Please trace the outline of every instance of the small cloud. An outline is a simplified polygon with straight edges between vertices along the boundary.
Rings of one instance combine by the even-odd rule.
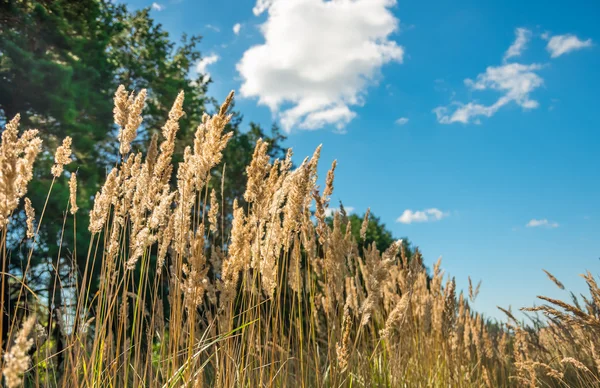
[[[523,28],[517,28],[515,31],[516,38],[512,45],[508,49],[505,54],[503,59],[505,61],[512,57],[516,57],[521,55],[526,48],[527,44],[531,38],[532,34],[530,30]]]
[[[325,213],[326,217],[330,217],[334,215],[335,213],[340,211],[340,209],[338,208],[327,208],[326,210],[325,208]],[[354,207],[348,206],[344,206],[344,208],[347,214],[353,213],[355,209]]]
[[[219,32],[221,31],[220,28],[211,24],[207,24],[206,23],[205,28],[215,31],[213,32]]]
[[[402,126],[408,123],[409,121],[409,119],[405,117],[401,117],[395,121],[396,124]]]
[[[196,67],[195,69],[197,73],[204,75],[204,82],[207,82],[210,78],[210,74],[207,69],[210,65],[214,64],[219,61],[220,57],[216,54],[212,54],[208,56],[203,58],[199,61],[197,62]]]
[[[547,49],[553,59],[567,53],[578,50],[588,47],[592,47],[592,40],[588,39],[583,41],[576,36],[572,34],[567,34],[563,35],[557,35],[550,38],[547,44],[546,50]],[[548,38],[548,35],[545,37]]]
[[[242,25],[240,23],[236,23],[233,27],[233,31],[235,35],[239,35]]]
[[[397,218],[396,222],[406,224],[427,222],[438,221],[448,216],[450,214],[440,210],[436,208],[432,208],[421,211],[413,211],[409,209],[405,210],[401,216]]]
[[[531,219],[526,225],[526,227],[538,227],[555,228],[560,227],[558,223],[553,221],[549,221],[546,219]]]
[[[258,16],[270,8],[273,4],[275,0],[257,0],[255,7],[253,8],[253,12],[255,16]]]
[[[152,9],[159,12],[164,10],[165,8],[165,6],[160,4],[156,2],[153,2],[151,6]]]

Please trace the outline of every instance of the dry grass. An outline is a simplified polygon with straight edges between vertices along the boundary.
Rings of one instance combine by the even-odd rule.
[[[229,96],[216,116],[205,116],[195,135],[194,144],[185,148],[184,161],[173,167],[172,158],[184,96],[180,93],[162,130],[162,141],[154,137],[146,155],[131,153],[130,142],[135,139],[146,92],[135,95],[120,87],[115,96],[115,121],[119,128],[121,161],[111,170],[90,214],[88,267],[81,269],[74,303],[55,316],[44,313],[42,299],[37,307],[22,302],[31,289],[23,282],[24,274],[7,274],[5,242],[11,216],[24,196],[41,143],[34,130],[18,135],[18,117],[7,124],[0,147],[0,218],[3,242],[3,283],[20,286],[19,302],[7,328],[9,342],[0,364],[7,387],[26,385],[73,387],[85,386],[154,387],[195,386],[253,387],[270,386],[326,387],[375,386],[445,387],[550,386],[597,386],[600,382],[600,290],[591,274],[583,275],[590,288],[590,297],[572,304],[540,296],[547,304],[531,309],[547,316],[542,326],[524,327],[508,310],[509,322],[493,326],[468,306],[480,290],[469,282],[469,295],[458,294],[454,279],[445,277],[438,261],[430,277],[417,250],[410,261],[400,241],[382,253],[373,245],[362,249],[351,233],[347,217],[337,212],[330,226],[324,217],[333,188],[335,161],[321,193],[316,183],[320,149],[292,170],[291,153],[283,160],[270,161],[265,142],[258,141],[252,163],[248,166],[247,207],[234,206],[231,232],[224,236],[217,192],[209,187],[211,172],[222,160],[222,152],[231,136],[223,131],[230,117],[227,112],[233,96]],[[53,179],[66,179],[62,169],[71,162],[69,137],[57,151]],[[45,209],[35,212],[26,198],[28,222],[27,236],[34,241]],[[70,172],[71,199],[64,216],[77,217],[76,177]],[[60,329],[61,346],[35,328],[35,317],[46,326]],[[99,262],[102,269],[97,293],[91,294],[91,269]],[[55,292],[62,292],[59,278],[55,279]],[[360,233],[365,235],[368,212]],[[562,286],[549,272],[549,279]]]

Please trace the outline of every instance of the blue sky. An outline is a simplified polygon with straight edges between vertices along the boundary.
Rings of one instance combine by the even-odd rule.
[[[467,288],[467,276],[484,281],[475,307],[490,316],[501,317],[494,306],[517,308],[533,304],[537,295],[568,298],[549,281],[541,269],[546,268],[574,292],[585,292],[584,283],[578,275],[587,269],[597,276],[600,265],[600,202],[599,109],[600,27],[597,22],[600,3],[588,1],[498,1],[468,1],[318,0],[227,0],[216,2],[184,0],[128,0],[130,9],[153,6],[152,15],[174,37],[183,33],[203,35],[200,47],[205,60],[194,69],[211,75],[210,94],[220,100],[232,89],[238,93],[237,106],[248,123],[253,120],[268,128],[274,120],[288,131],[287,146],[292,147],[298,161],[322,143],[321,177],[335,158],[338,162],[333,203],[340,199],[360,215],[369,207],[399,237],[406,236],[423,251],[428,266],[442,256],[445,272],[456,277],[459,287]]]

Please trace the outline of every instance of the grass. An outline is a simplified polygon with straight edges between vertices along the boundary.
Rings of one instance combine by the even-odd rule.
[[[35,212],[25,194],[41,144],[34,130],[18,134],[18,117],[6,125],[0,147],[0,218],[2,229],[2,286],[19,290],[11,315],[0,331],[7,334],[0,365],[6,386],[109,387],[172,387],[187,386],[260,387],[264,386],[329,387],[494,387],[517,386],[581,387],[600,386],[600,289],[591,273],[583,274],[591,295],[567,302],[541,297],[543,305],[526,310],[536,314],[528,325],[518,321],[509,310],[505,324],[493,324],[469,307],[480,288],[469,284],[469,295],[458,294],[455,280],[444,275],[439,261],[429,275],[418,251],[409,256],[400,240],[383,252],[363,241],[369,214],[359,237],[352,234],[344,211],[334,213],[332,223],[325,217],[334,183],[335,162],[321,191],[316,182],[320,149],[293,169],[290,152],[284,160],[270,161],[266,143],[259,140],[249,167],[244,207],[234,203],[230,230],[224,230],[226,215],[219,212],[222,184],[210,182],[211,171],[219,165],[230,135],[225,132],[232,93],[215,116],[206,115],[181,163],[174,167],[172,160],[184,95],[179,95],[162,130],[161,139],[153,138],[146,155],[132,153],[130,144],[139,128],[146,91],[133,95],[120,87],[115,96],[115,121],[119,128],[121,159],[110,172],[90,214],[88,265],[75,275],[76,292],[65,292],[59,271],[54,271],[52,293],[64,293],[65,307],[48,314],[47,299],[37,297],[26,281],[30,263],[25,263],[23,272],[8,274],[6,242],[10,218],[22,202],[26,203],[30,260],[41,221],[58,215]],[[63,169],[72,163],[69,137],[57,151],[52,173],[55,179],[66,179]],[[64,217],[78,217],[76,173],[70,172],[71,199]],[[100,279],[92,279],[92,269],[100,265]],[[548,273],[551,281],[561,288],[559,280]],[[71,247],[60,245],[64,255]]]

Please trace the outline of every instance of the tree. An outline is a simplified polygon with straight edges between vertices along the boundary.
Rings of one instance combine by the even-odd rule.
[[[108,53],[110,60],[115,66],[115,89],[120,83],[130,90],[148,89],[148,96],[144,113],[144,123],[137,143],[140,149],[145,149],[152,134],[159,132],[167,117],[172,104],[180,91],[184,91],[185,97],[183,109],[187,113],[181,118],[175,160],[181,160],[184,145],[190,144],[197,126],[201,123],[202,116],[206,111],[206,104],[214,101],[206,96],[208,84],[204,80],[204,75],[190,71],[194,64],[201,59],[201,54],[197,47],[201,40],[199,36],[188,37],[185,33],[177,45],[165,30],[150,17],[150,7],[130,13],[124,6],[118,6],[113,10],[117,31],[110,43]]]
[[[399,238],[395,238],[390,230],[381,221],[375,214],[370,213],[364,240],[361,236],[360,232],[365,218],[364,214],[360,216],[356,214],[345,215],[345,209],[340,201],[340,210],[346,218],[344,224],[350,222],[351,234],[361,247],[365,249],[369,246],[374,243],[379,251],[383,252],[389,248]],[[414,247],[408,238],[404,237],[402,243],[407,260],[410,262],[415,255],[421,255],[419,251],[418,247]],[[423,263],[423,266],[428,274],[428,279],[430,281],[429,270]],[[330,225],[332,225],[332,217],[329,218]]]
[[[174,162],[182,160],[184,146],[189,145],[203,115],[215,101],[206,95],[208,86],[203,74],[196,74],[190,70],[201,57],[198,47],[201,37],[183,35],[177,44],[150,16],[149,8],[130,13],[124,5],[116,5],[107,0],[10,0],[0,2],[0,123],[10,120],[17,112],[22,115],[22,128],[40,128],[44,143],[44,151],[36,166],[36,177],[27,194],[41,218],[43,208],[48,215],[65,214],[65,218],[48,220],[47,216],[41,224],[32,261],[35,270],[28,280],[38,293],[55,296],[50,306],[61,307],[61,293],[49,292],[58,277],[65,286],[68,273],[79,273],[85,268],[89,241],[88,222],[94,195],[104,180],[107,171],[119,158],[113,114],[112,97],[118,85],[122,84],[133,90],[147,89],[148,97],[143,114],[144,122],[134,147],[145,153],[151,135],[159,132],[178,93],[184,90],[186,115],[181,119]],[[224,184],[225,220],[234,197],[241,197],[246,181],[245,165],[250,162],[257,139],[262,138],[270,143],[270,156],[281,156],[286,150],[280,145],[285,138],[274,125],[270,136],[257,124],[251,123],[247,131],[242,130],[242,116],[234,112],[234,118],[227,128],[235,133],[224,155],[223,163],[227,165]],[[54,150],[67,135],[73,138],[74,161],[69,171],[78,173],[78,211],[75,229],[75,218],[66,215],[69,192],[66,176],[53,180],[50,174]],[[9,265],[17,274],[26,261],[30,247],[19,232],[9,236],[8,247],[11,251]],[[23,230],[25,218],[22,210],[14,214],[12,230]],[[97,279],[98,268],[92,268],[91,277]],[[220,174],[212,183],[220,186]],[[53,195],[46,197],[51,186]]]
[[[345,219],[343,221],[344,227],[350,221],[351,233],[355,240],[359,242],[359,246],[366,247],[370,246],[374,242],[378,250],[382,252],[388,249],[399,238],[395,238],[392,233],[380,219],[374,213],[370,213],[369,215],[367,227],[364,239],[361,236],[361,229],[364,221],[365,215],[360,215],[354,214],[347,215],[346,211],[342,203],[340,201],[340,212]],[[411,244],[407,238],[402,238],[404,246],[409,257],[412,253],[412,249]],[[329,216],[329,224],[332,225],[332,218]]]
[[[114,30],[109,8],[104,2],[93,0],[38,0],[22,1],[10,0],[0,3],[0,121],[6,122],[18,113],[22,114],[21,127],[38,128],[44,141],[44,150],[36,168],[38,173],[29,188],[28,195],[41,218],[41,210],[45,207],[47,214],[57,215],[65,213],[68,197],[67,181],[63,178],[54,182],[49,172],[54,148],[68,135],[72,137],[81,185],[80,206],[89,209],[91,194],[103,175],[102,160],[102,146],[106,141],[111,127],[112,105],[106,94],[112,89],[111,79],[114,69],[105,53]],[[46,283],[49,288],[61,259],[58,253],[63,242],[69,246],[71,252],[77,251],[72,234],[66,235],[66,241],[61,241],[62,218],[42,224],[31,264],[40,267],[39,278],[31,283],[39,286]],[[29,247],[18,236],[9,236],[11,266],[21,269]],[[55,293],[52,305],[61,307],[60,293]],[[73,230],[72,218],[68,218],[64,226],[65,230]],[[13,224],[23,220],[22,213],[15,213]],[[78,230],[82,232],[87,229],[84,216]],[[46,195],[52,185],[54,194],[46,201]],[[1,289],[8,293],[9,289],[3,283]],[[77,243],[83,243],[86,239],[80,238]]]
[[[139,137],[138,147],[144,151],[150,136],[159,131],[167,116],[172,103],[180,91],[184,91],[185,99],[183,108],[186,113],[180,121],[180,127],[174,161],[182,160],[184,146],[191,144],[196,128],[201,122],[202,115],[208,111],[207,106],[213,105],[213,111],[221,104],[206,94],[210,81],[206,82],[204,75],[189,70],[202,57],[197,48],[201,41],[201,37],[183,35],[178,45],[172,41],[168,33],[150,17],[150,8],[140,10],[130,14],[124,7],[118,7],[115,13],[119,31],[112,41],[109,54],[112,62],[117,65],[116,74],[118,82],[130,89],[147,89],[149,96],[144,114],[143,134]],[[224,152],[221,166],[226,165],[224,186],[225,202],[230,205],[235,197],[242,201],[247,178],[245,168],[250,163],[256,142],[261,138],[269,144],[269,155],[274,158],[284,156],[287,150],[282,145],[286,138],[280,131],[277,125],[273,125],[269,134],[256,123],[250,123],[247,131],[242,130],[243,117],[231,106],[233,118],[224,131],[233,132],[233,136]],[[212,183],[220,194],[222,167],[214,178]]]

